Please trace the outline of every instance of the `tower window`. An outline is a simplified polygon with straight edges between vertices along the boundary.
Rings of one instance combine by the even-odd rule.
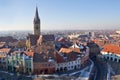
[[[35,28],[38,29],[38,27]]]

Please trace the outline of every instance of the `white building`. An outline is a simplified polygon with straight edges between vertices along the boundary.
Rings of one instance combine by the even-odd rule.
[[[67,36],[70,38],[71,39],[78,38],[80,34],[72,34]]]
[[[120,62],[120,46],[110,44],[106,44],[104,47],[104,48],[101,52],[101,53],[104,57],[105,58],[112,61],[119,62]]]
[[[79,45],[77,45],[76,43],[74,44],[69,48],[61,48],[59,52],[60,56],[63,57],[64,61],[56,64],[56,71],[67,71],[65,70],[69,71],[68,70],[80,69],[81,64],[85,62],[87,59],[88,61],[89,55],[89,48],[87,46]]]
[[[61,63],[57,63],[56,66],[56,70],[59,71],[64,71],[68,70],[66,71],[77,69],[81,68],[80,67],[81,59],[79,58],[75,59],[77,60],[72,61],[68,61]]]

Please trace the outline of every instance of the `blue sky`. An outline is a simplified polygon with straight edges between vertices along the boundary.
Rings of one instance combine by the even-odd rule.
[[[38,6],[39,14],[41,21],[41,26],[42,30],[63,30],[88,29],[116,29],[120,28],[120,0],[0,0],[0,30],[33,30],[33,17],[34,19],[36,5]]]

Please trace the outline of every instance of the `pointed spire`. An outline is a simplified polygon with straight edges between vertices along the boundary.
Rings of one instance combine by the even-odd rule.
[[[35,17],[38,18],[39,18],[38,11],[37,5],[36,7],[36,12]]]
[[[37,5],[36,7],[36,11],[34,19],[35,24],[36,22],[39,23],[40,21],[38,11]]]

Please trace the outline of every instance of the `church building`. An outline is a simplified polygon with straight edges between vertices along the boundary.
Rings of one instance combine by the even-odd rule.
[[[38,12],[38,8],[36,6],[36,11],[33,23],[34,26],[33,29],[34,27],[33,34],[28,34],[26,42],[26,47],[29,48],[30,48],[36,45],[37,43],[37,41],[40,35],[41,35],[40,24],[40,20]]]
[[[32,74],[51,74],[59,72],[72,70],[76,69],[80,69],[80,67],[84,62],[88,60],[89,52],[89,48],[86,46],[78,45],[77,47],[72,47],[68,48],[60,49],[60,51],[57,51],[55,48],[55,36],[52,34],[42,35],[41,32],[40,19],[38,14],[38,10],[36,6],[36,11],[33,23],[34,23],[34,31],[33,29],[34,33],[32,34],[28,34],[26,42],[27,52],[33,52],[32,59],[29,60],[32,60],[28,62],[32,62],[29,64],[33,66],[30,67],[32,68],[26,69],[32,72]],[[80,47],[82,46],[82,48]]]

